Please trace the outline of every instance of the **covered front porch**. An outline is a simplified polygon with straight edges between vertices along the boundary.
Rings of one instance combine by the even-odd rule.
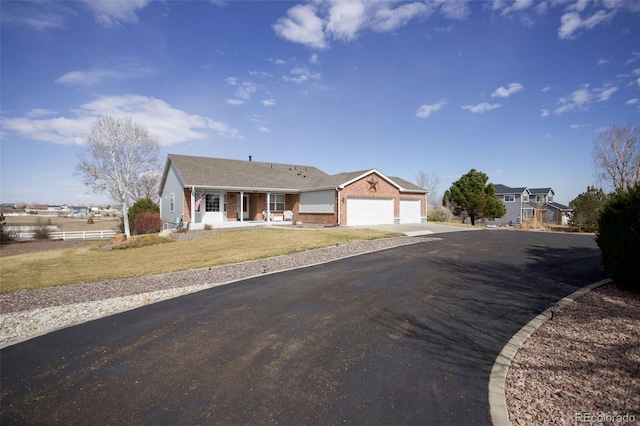
[[[295,222],[294,213],[298,209],[299,195],[295,194],[266,191],[262,192],[236,190],[223,190],[211,188],[195,188],[185,188],[184,224],[188,225],[190,229],[203,229],[207,225],[214,227],[256,226],[268,224],[291,224]]]

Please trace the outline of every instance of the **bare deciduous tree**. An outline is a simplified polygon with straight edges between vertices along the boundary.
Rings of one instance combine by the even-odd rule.
[[[421,170],[414,178],[416,184],[421,187],[428,190],[430,192],[429,197],[435,200],[437,191],[440,185],[440,181],[439,176],[437,172],[433,171],[428,175],[425,172]]]
[[[597,175],[601,181],[616,190],[628,190],[640,182],[640,128],[635,127],[631,122],[623,126],[612,125],[595,139],[593,153],[592,153]]]
[[[95,122],[86,140],[87,145],[85,150],[80,156],[80,162],[75,169],[85,185],[95,192],[100,193],[105,193],[121,205],[126,235],[130,236],[129,221],[127,215],[128,207],[133,190],[139,183],[141,177],[148,173],[157,172],[160,168],[159,145],[158,140],[150,135],[147,128],[135,122],[129,117],[122,118],[107,115],[100,118]]]
[[[161,176],[160,169],[153,171],[141,174],[138,180],[131,191],[131,200],[138,200],[146,198],[150,199],[157,204],[159,201],[158,187]]]

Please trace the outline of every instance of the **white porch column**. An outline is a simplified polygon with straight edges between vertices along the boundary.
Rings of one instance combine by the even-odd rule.
[[[197,223],[195,221],[195,204],[196,200],[195,195],[195,189],[196,188],[192,187],[191,196],[191,223],[193,224]]]
[[[269,221],[270,221],[271,217],[270,210],[270,192],[267,192],[266,199],[266,206],[267,216],[266,220]]]
[[[244,213],[244,205],[243,201],[244,201],[243,197],[244,193],[242,190],[240,193],[240,208],[239,210],[240,222],[243,222]]]

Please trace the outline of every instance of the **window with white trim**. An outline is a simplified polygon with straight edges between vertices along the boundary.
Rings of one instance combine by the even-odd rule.
[[[522,197],[522,201],[526,203],[530,202],[529,201],[529,195],[527,194],[523,194]]]
[[[212,194],[208,194],[206,195],[205,204],[205,211],[208,212],[220,212],[220,196],[217,192]]]
[[[515,202],[515,195],[504,195],[504,202]]]
[[[534,215],[534,209],[523,209],[523,220],[532,220]]]
[[[169,211],[173,213],[174,211],[175,213],[175,193],[171,193],[170,196]]]
[[[269,207],[270,211],[284,211],[285,209],[285,195],[283,194],[270,194]]]

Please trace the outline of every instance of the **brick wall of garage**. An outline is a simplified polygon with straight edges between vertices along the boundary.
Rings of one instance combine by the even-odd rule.
[[[340,206],[341,210],[340,215],[340,225],[347,225],[347,206],[349,197],[358,197],[394,199],[394,216],[398,218],[399,212],[399,190],[374,172],[362,178],[352,183],[343,188],[340,192],[341,201]],[[370,190],[370,184],[366,183],[374,177],[378,181],[375,191]]]
[[[346,225],[347,221],[347,205],[349,197],[386,198],[394,198],[394,219],[398,220],[400,216],[400,199],[409,200],[422,200],[421,205],[421,216],[426,217],[426,204],[424,194],[418,194],[401,192],[393,185],[380,176],[375,173],[372,173],[348,185],[340,191],[341,202],[340,225]],[[374,174],[378,182],[376,191],[370,190],[370,184],[366,182],[369,181]]]

